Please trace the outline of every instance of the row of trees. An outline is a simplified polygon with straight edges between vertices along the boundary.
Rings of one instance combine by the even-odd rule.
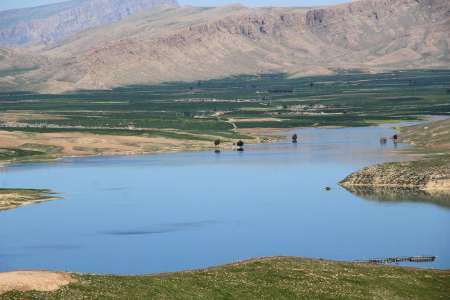
[[[236,150],[239,151],[244,151],[244,142],[241,140],[240,140],[235,144],[233,144],[233,146],[237,146]],[[215,141],[214,139],[215,152],[218,153],[220,152],[220,147],[221,141],[220,139],[216,139]],[[292,137],[292,141],[293,143],[297,143],[298,141],[298,135],[296,134],[295,133]]]
[[[236,146],[237,146],[237,151],[244,151],[244,142],[241,140],[239,140],[236,144],[232,144]],[[215,150],[216,153],[220,152],[220,147],[221,141],[220,139],[216,139],[214,142]]]

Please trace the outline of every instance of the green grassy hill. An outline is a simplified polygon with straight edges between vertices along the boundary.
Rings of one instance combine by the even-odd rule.
[[[122,276],[74,275],[79,281],[54,292],[10,292],[0,297],[0,299],[447,299],[450,294],[450,271],[444,271],[336,262],[288,257],[272,257],[252,260],[203,270],[145,276]]]

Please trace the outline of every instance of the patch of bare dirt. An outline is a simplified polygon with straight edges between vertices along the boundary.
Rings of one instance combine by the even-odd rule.
[[[168,152],[206,149],[211,144],[205,141],[190,141],[158,137],[125,136],[103,135],[76,132],[50,133],[34,133],[16,132],[0,131],[0,148],[20,148],[25,144],[48,145],[59,147],[62,149],[60,156],[108,155],[127,154],[136,154],[154,152]]]
[[[0,295],[10,291],[39,291],[46,292],[58,290],[59,288],[77,281],[69,274],[44,271],[19,271],[15,272],[0,273]]]
[[[285,136],[288,130],[285,128],[239,128],[235,131],[242,134],[250,135],[261,136],[267,135],[268,136]]]
[[[269,117],[265,118],[236,118],[230,119],[230,121],[238,123],[251,122],[280,122],[283,120],[276,118],[272,118]]]
[[[445,191],[450,193],[450,179],[448,178],[444,179],[441,179],[428,182],[428,183],[425,188],[426,190],[430,192],[438,191]]]

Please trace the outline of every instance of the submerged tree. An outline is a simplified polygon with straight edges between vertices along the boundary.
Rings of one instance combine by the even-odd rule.
[[[214,145],[216,149],[215,150],[216,153],[219,153],[220,152],[220,148],[219,147],[221,143],[221,140],[220,139],[216,139],[215,141],[214,139]]]
[[[241,140],[239,140],[236,145],[237,145],[238,148],[236,149],[239,151],[243,151],[244,149],[244,142]]]

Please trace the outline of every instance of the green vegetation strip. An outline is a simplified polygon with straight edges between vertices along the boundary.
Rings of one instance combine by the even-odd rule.
[[[85,128],[126,128],[130,126],[143,129],[172,129],[201,132],[213,131],[220,132],[232,132],[233,126],[227,121],[231,118],[240,118],[251,119],[235,124],[240,128],[252,128],[256,127],[279,128],[310,126],[365,126],[387,121],[394,122],[417,119],[417,115],[450,114],[450,93],[449,82],[450,70],[410,70],[375,74],[366,74],[357,72],[315,77],[289,78],[284,74],[270,74],[255,76],[239,76],[216,80],[193,82],[177,82],[155,85],[137,85],[118,88],[112,90],[80,91],[60,95],[40,94],[21,92],[0,92],[0,111],[28,111],[43,112],[50,115],[48,120],[25,120],[31,125],[57,125],[61,127],[81,126]],[[133,131],[128,131],[130,135],[140,134]],[[271,117],[281,121],[269,121]]]
[[[56,146],[46,145],[42,145],[26,144],[21,146],[21,148],[0,148],[0,162],[23,162],[32,161],[47,160],[57,158],[59,153],[62,151],[62,148]]]
[[[150,276],[114,276],[92,275],[74,275],[78,282],[66,286],[55,292],[10,292],[0,297],[5,299],[446,299],[450,293],[450,271],[427,270],[386,266],[314,260],[290,257],[273,257],[253,260],[204,270],[173,273]]]
[[[54,133],[75,132],[108,135],[158,137],[180,140],[184,142],[193,141],[211,142],[218,138],[225,142],[251,138],[251,131],[246,135],[234,129],[263,128],[287,128],[321,126],[370,126],[386,122],[392,123],[417,120],[424,115],[450,115],[450,70],[410,70],[373,74],[366,74],[358,72],[346,72],[333,75],[296,78],[290,78],[284,74],[267,74],[255,76],[238,76],[215,80],[191,82],[176,82],[154,85],[138,85],[116,88],[111,90],[79,91],[59,95],[0,90],[0,130],[18,131],[30,133]],[[0,161],[43,160],[62,156],[62,150],[20,146],[16,149],[0,149]],[[78,150],[85,145],[76,145]]]

